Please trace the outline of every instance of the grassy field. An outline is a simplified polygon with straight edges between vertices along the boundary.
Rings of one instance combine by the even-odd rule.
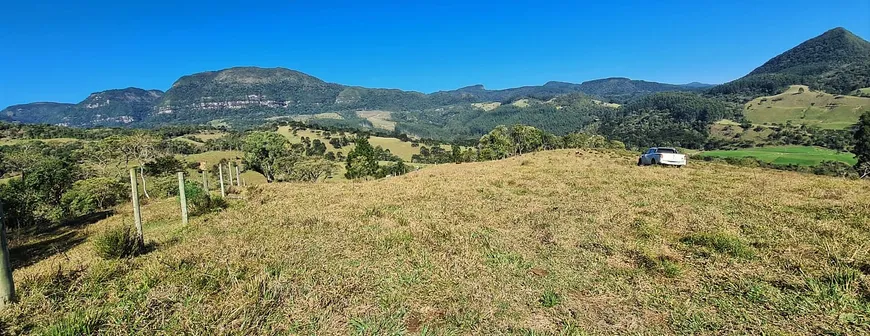
[[[50,139],[36,139],[36,140],[48,143],[66,143],[75,141],[79,141],[79,139],[69,138],[52,138]],[[2,138],[0,141],[0,146],[7,145],[11,146],[22,142],[31,141],[35,141],[30,139],[14,139]]]
[[[472,103],[471,105],[475,108],[477,108],[487,112],[495,109],[502,105],[501,104],[500,102],[486,102],[484,103]]]
[[[810,91],[808,87],[799,85],[792,85],[785,93],[774,96],[756,98],[745,105],[744,115],[754,123],[785,123],[789,121],[799,124],[813,125],[831,129],[841,129],[849,127],[855,123],[863,112],[870,110],[870,98],[850,96],[833,95],[821,92]]]
[[[357,111],[356,113],[358,117],[363,118],[371,122],[373,127],[386,130],[391,131],[395,130],[396,123],[391,120],[391,112],[387,111],[373,110],[367,110],[365,111]]]
[[[205,131],[194,134],[193,135],[194,137],[199,139],[203,142],[210,140],[218,139],[224,137],[228,133],[217,131]]]
[[[399,177],[367,182],[272,184],[248,189],[223,212],[196,218],[182,228],[174,200],[154,201],[143,208],[146,238],[154,250],[131,260],[110,261],[97,258],[91,242],[95,234],[130,221],[128,207],[106,220],[29,240],[11,242],[14,251],[53,251],[42,255],[13,253],[20,302],[0,314],[2,334],[261,334],[521,334],[865,334],[870,332],[870,186],[868,182],[700,162],[682,169],[635,166],[635,157],[613,153],[567,150],[531,154],[496,162],[438,166]]]
[[[824,161],[839,161],[854,165],[856,160],[853,154],[846,152],[839,152],[832,150],[818,147],[802,146],[769,146],[765,147],[759,147],[736,150],[729,150],[707,151],[700,154],[706,156],[726,158],[727,157],[739,158],[746,157],[753,157],[763,161],[778,164],[793,164],[810,166],[818,164]]]
[[[369,141],[372,146],[380,146],[406,161],[410,161],[412,156],[419,153],[419,147],[412,147],[411,142],[404,142],[396,138],[374,137],[370,137]],[[293,135],[290,127],[286,126],[279,127],[278,133],[287,137],[293,143],[300,143],[302,137],[308,137],[313,140],[317,138],[327,144],[327,151],[340,152],[346,154],[354,149],[354,145],[345,146],[337,150],[328,143],[328,140],[323,137],[321,132],[313,130],[298,130],[296,136]],[[449,151],[452,147],[449,145],[441,146]],[[348,134],[347,137],[352,137],[352,134]]]
[[[710,136],[714,138],[748,140],[758,142],[764,142],[774,131],[772,128],[761,125],[754,125],[754,127],[747,129],[743,129],[740,124],[730,120],[724,119],[710,125]]]

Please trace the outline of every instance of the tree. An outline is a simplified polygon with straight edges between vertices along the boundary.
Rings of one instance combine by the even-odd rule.
[[[484,160],[496,160],[505,158],[515,152],[515,147],[508,128],[506,126],[500,125],[482,137],[479,142],[481,149],[480,157]]]
[[[173,175],[177,172],[184,170],[184,163],[173,156],[167,156],[161,156],[156,158],[152,161],[144,164],[145,172],[153,176]]]
[[[866,111],[860,118],[858,122],[855,126],[854,141],[854,147],[853,151],[858,161],[855,167],[861,177],[864,178],[870,176],[870,111]]]
[[[354,149],[347,154],[346,165],[346,178],[351,179],[363,178],[369,176],[376,176],[378,172],[379,167],[375,150],[370,144],[367,138],[361,137],[355,140],[356,145]]]
[[[71,216],[79,216],[89,214],[101,210],[119,203],[127,197],[127,187],[117,179],[102,177],[97,177],[88,179],[76,181],[68,191],[62,196],[62,203]]]
[[[140,132],[127,138],[127,145],[131,147],[137,160],[139,161],[139,168],[143,192],[146,198],[151,198],[147,191],[144,165],[149,162],[159,155],[157,150],[160,143],[159,139],[151,135],[144,132]]]
[[[535,151],[541,148],[543,141],[542,136],[542,132],[535,127],[522,125],[513,125],[510,130],[510,136],[513,141],[515,153],[521,155],[524,153]]]
[[[315,182],[323,178],[330,177],[335,172],[336,164],[323,158],[315,157],[310,157],[297,161],[295,164],[294,174],[290,176],[294,181]]]
[[[245,153],[245,165],[258,172],[264,175],[269,183],[273,182],[279,167],[279,161],[288,156],[287,139],[283,136],[276,133],[268,132],[253,132],[245,138],[243,149]]]

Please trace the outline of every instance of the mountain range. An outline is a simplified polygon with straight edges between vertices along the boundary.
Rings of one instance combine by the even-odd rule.
[[[791,84],[805,84],[812,88],[837,93],[844,93],[870,86],[870,43],[842,28],[835,28],[773,58],[740,79],[718,86],[699,83],[677,85],[614,77],[589,81],[578,84],[552,81],[542,85],[493,90],[477,85],[428,94],[394,89],[369,88],[331,83],[301,72],[283,68],[238,67],[183,76],[166,91],[131,88],[95,92],[77,104],[40,102],[10,106],[0,112],[0,118],[10,121],[57,124],[80,127],[103,126],[149,126],[171,124],[199,124],[222,119],[233,124],[246,119],[245,125],[250,126],[278,116],[314,115],[335,112],[346,116],[357,111],[372,110],[404,113],[407,121],[416,117],[406,115],[415,111],[443,110],[452,106],[479,103],[508,103],[525,98],[546,101],[561,95],[582,94],[601,101],[623,104],[649,94],[672,91],[684,91],[713,96],[723,96],[730,100],[741,103],[761,95],[778,93]]]
[[[236,67],[227,69],[194,74],[181,77],[166,91],[131,88],[110,90],[94,93],[78,104],[50,103],[33,103],[9,106],[0,113],[7,119],[27,123],[46,123],[72,126],[133,125],[150,121],[167,122],[205,121],[209,118],[253,113],[266,115],[295,115],[339,111],[368,110],[409,111],[461,103],[500,102],[522,98],[550,99],[554,96],[578,92],[609,100],[626,100],[638,95],[667,91],[689,91],[710,86],[698,83],[676,85],[619,78],[610,78],[590,81],[579,84],[560,82],[549,82],[540,86],[528,86],[498,90],[487,90],[481,84],[453,90],[424,94],[420,92],[350,86],[326,82],[308,74],[283,68]]]

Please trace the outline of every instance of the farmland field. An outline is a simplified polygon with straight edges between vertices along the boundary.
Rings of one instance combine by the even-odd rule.
[[[736,150],[728,150],[706,151],[699,155],[724,158],[729,157],[733,158],[752,157],[767,162],[777,164],[793,164],[809,166],[815,165],[825,161],[839,161],[854,165],[856,160],[853,154],[846,152],[839,152],[832,150],[818,147],[800,146],[769,146],[765,147],[759,147]]]
[[[564,150],[534,153],[495,162],[441,165],[403,176],[374,181],[322,183],[279,183],[248,188],[222,212],[193,218],[186,227],[179,222],[176,199],[152,200],[144,207],[145,237],[154,248],[146,254],[125,260],[100,260],[93,248],[94,236],[130,221],[130,206],[118,208],[119,214],[96,223],[13,244],[12,251],[27,251],[59,241],[68,242],[63,253],[33,256],[13,252],[20,302],[0,313],[0,324],[6,334],[265,334],[523,334],[817,334],[867,334],[870,330],[866,242],[870,239],[870,184],[862,181],[700,162],[680,170],[634,166],[635,157],[612,152]]]

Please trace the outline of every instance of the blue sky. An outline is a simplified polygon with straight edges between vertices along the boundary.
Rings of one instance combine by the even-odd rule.
[[[870,38],[870,0],[833,1],[605,1],[593,2],[573,1],[441,1],[434,3],[355,1],[284,1],[271,3],[252,1],[78,1],[28,1],[2,1],[0,14],[0,106],[37,101],[79,102],[92,92],[113,88],[136,87],[166,90],[181,75],[236,66],[287,67],[336,83],[432,92],[481,83],[491,89],[540,84],[553,80],[576,82],[616,76],[672,83],[702,82],[719,83],[740,77],[768,59],[831,28],[842,26],[866,39]]]

